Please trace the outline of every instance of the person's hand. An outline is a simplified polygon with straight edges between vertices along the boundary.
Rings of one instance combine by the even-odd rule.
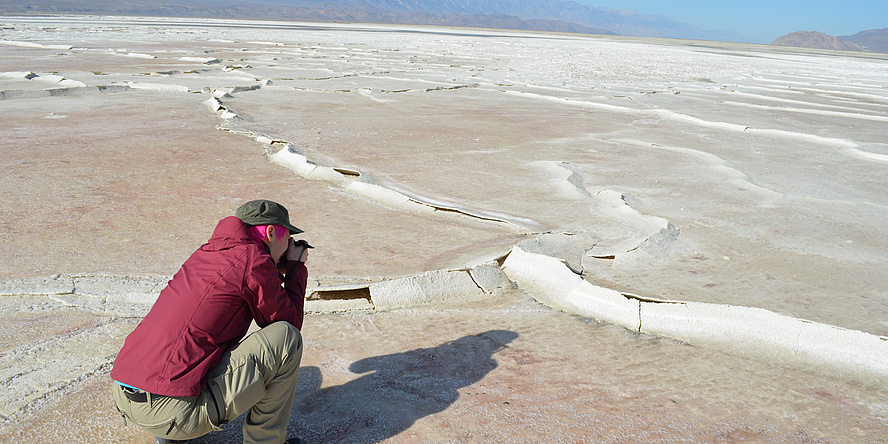
[[[314,248],[304,240],[294,241],[291,237],[290,241],[290,245],[287,251],[287,258],[289,261],[306,262],[308,258],[308,249]]]

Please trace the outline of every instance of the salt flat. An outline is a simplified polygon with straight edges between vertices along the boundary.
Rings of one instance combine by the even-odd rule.
[[[209,234],[214,223],[248,198],[267,197],[284,202],[317,249],[310,262],[316,288],[360,285],[437,270],[460,270],[502,258],[519,242],[523,251],[557,258],[592,284],[644,298],[749,307],[878,336],[888,335],[886,234],[888,145],[883,141],[888,105],[885,55],[807,51],[754,45],[436,28],[107,18],[3,18],[0,33],[0,98],[2,219],[0,273],[9,294],[56,274],[88,281],[95,272],[118,278],[169,276]],[[805,381],[789,391],[806,393],[767,412],[787,416],[804,404],[816,410],[809,422],[768,420],[728,405],[722,417],[695,403],[676,413],[668,437],[686,424],[707,424],[696,440],[718,440],[721,426],[765,440],[813,437],[850,441],[884,435],[886,420],[878,379],[803,377],[783,367],[761,372],[758,361],[731,361],[738,378],[778,387],[780,377]],[[50,405],[59,389],[45,380],[71,381],[84,397],[110,362],[105,354],[78,375],[35,376],[30,397],[4,391],[4,416],[21,416],[6,398]],[[95,306],[74,294],[52,298],[82,310],[64,316],[75,333],[101,328],[106,338],[132,327],[130,314]],[[518,317],[529,308],[518,304],[477,311],[437,308],[413,320],[413,307],[384,331],[401,333],[436,318],[445,325],[467,317],[476,325],[505,314]],[[539,319],[513,325],[500,320],[477,332],[461,327],[459,336],[500,329],[517,335],[516,343],[546,337],[518,348],[531,356],[543,347],[561,347],[570,332],[538,333],[530,324],[570,321],[550,311]],[[614,380],[614,394],[637,384],[661,394],[675,389],[675,382],[653,382],[646,357],[630,355],[599,370]],[[679,375],[682,359],[701,363],[686,376],[705,380],[717,361],[737,359],[697,349],[693,358],[663,344],[650,349]],[[590,335],[615,350],[636,347],[636,340],[574,328],[582,339],[565,347],[578,363]],[[609,434],[567,431],[558,439],[595,441],[643,435],[657,426],[648,422]],[[865,424],[848,432],[814,430],[837,409]],[[343,359],[328,338],[360,339],[318,330],[318,359]],[[0,367],[11,371],[36,340],[26,340],[0,355]],[[567,364],[559,370],[537,368],[539,375],[564,372],[559,387],[570,392],[570,380],[596,378]],[[688,383],[688,396],[711,400],[724,387]],[[432,440],[444,425],[418,423],[404,432]],[[454,407],[424,418],[447,422],[470,398],[464,388]],[[319,325],[353,322],[341,315],[317,314]],[[612,423],[642,405],[616,403]],[[502,441],[465,431],[446,439]],[[543,396],[545,385],[514,389],[523,396]],[[325,377],[348,378],[319,362],[311,361]],[[358,429],[349,439],[370,443],[372,433]],[[500,365],[513,377],[525,360]],[[446,343],[429,338],[414,344],[417,349]],[[344,316],[390,317],[365,310]],[[526,424],[517,426],[525,440],[534,441]],[[506,400],[473,406],[480,413]],[[331,438],[305,424],[301,431]],[[571,412],[552,413],[567,422]],[[493,294],[512,294],[502,286]]]

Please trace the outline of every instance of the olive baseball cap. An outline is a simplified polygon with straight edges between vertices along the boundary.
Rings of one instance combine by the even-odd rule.
[[[267,200],[254,200],[241,205],[236,211],[236,217],[242,220],[245,224],[253,226],[260,225],[280,225],[289,229],[291,235],[305,232],[290,223],[287,209],[283,206],[275,202]]]

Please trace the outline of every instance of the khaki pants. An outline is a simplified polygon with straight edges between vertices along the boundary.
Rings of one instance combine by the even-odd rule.
[[[220,364],[208,373],[206,385],[197,397],[181,397],[149,396],[145,402],[133,401],[126,397],[120,384],[113,384],[113,396],[117,407],[124,416],[155,436],[175,440],[185,440],[195,438],[215,430],[249,410],[243,426],[244,443],[281,444],[285,439],[295,392],[296,379],[303,349],[300,331],[287,322],[277,322],[251,334],[224,355]]]

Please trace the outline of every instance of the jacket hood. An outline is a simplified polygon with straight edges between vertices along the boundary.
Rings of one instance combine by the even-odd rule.
[[[205,248],[212,250],[220,250],[234,247],[234,246],[246,244],[258,244],[252,237],[249,231],[249,226],[244,223],[238,218],[234,216],[229,216],[219,221],[214,231]]]

